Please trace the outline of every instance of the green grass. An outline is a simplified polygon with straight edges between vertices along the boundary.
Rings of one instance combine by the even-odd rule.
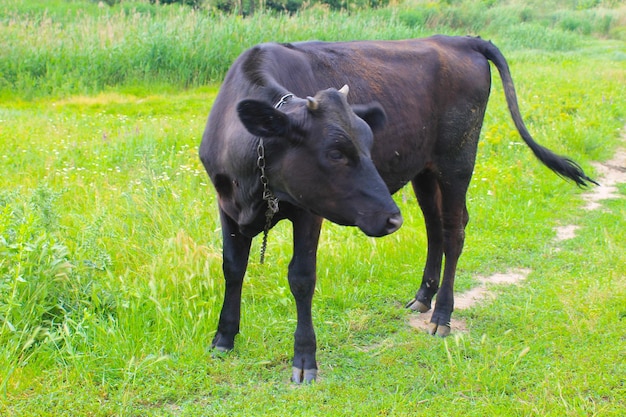
[[[14,10],[3,18],[2,40],[17,52],[17,43],[55,58],[49,72],[56,77],[29,78],[21,72],[22,84],[6,84],[0,109],[0,416],[416,415],[455,415],[620,416],[625,408],[626,260],[626,206],[622,200],[605,202],[603,211],[582,212],[581,191],[540,166],[513,130],[499,83],[495,78],[468,203],[471,217],[456,286],[461,291],[476,285],[472,277],[524,266],[533,271],[523,284],[504,289],[497,300],[454,314],[468,322],[469,332],[438,340],[408,327],[409,312],[402,308],[418,287],[426,246],[421,214],[408,188],[396,195],[406,221],[400,232],[381,239],[367,238],[354,229],[325,223],[319,253],[318,282],[314,305],[321,371],[318,383],[298,388],[288,383],[296,309],[285,276],[291,252],[291,231],[287,221],[270,232],[266,265],[258,265],[260,242],[255,240],[243,295],[242,330],[233,353],[222,355],[209,351],[223,295],[220,231],[214,192],[197,158],[197,148],[218,84],[182,89],[220,75],[175,78],[175,71],[128,73],[127,78],[106,82],[106,69],[142,53],[143,32],[157,28],[179,34],[192,23],[206,36],[210,16],[146,6],[146,18],[131,27],[132,10],[90,8],[82,15],[61,1],[40,28],[47,35],[38,40],[26,30],[42,9]],[[626,120],[626,46],[617,39],[594,40],[594,34],[574,33],[575,47],[518,47],[519,39],[493,30],[492,37],[510,61],[525,118],[537,141],[574,158],[592,173],[589,161],[609,159]],[[372,24],[401,11],[386,9],[377,14],[331,14],[319,9],[295,18],[264,16],[245,20],[220,16],[214,34],[231,30],[233,51],[257,40],[346,36],[358,26],[360,37],[398,37],[431,33],[434,27],[413,28],[396,19],[387,27]],[[92,46],[94,30],[110,24],[121,54],[100,65],[102,79],[62,62],[63,51],[76,51],[79,38]],[[573,223],[582,226],[575,239],[554,245],[554,226]],[[254,31],[262,22],[277,24],[259,35]],[[220,69],[228,66],[231,58],[220,55]],[[0,65],[11,65],[5,48]],[[553,33],[571,35],[555,26]]]

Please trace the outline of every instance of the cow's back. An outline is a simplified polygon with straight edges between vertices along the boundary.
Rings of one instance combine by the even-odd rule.
[[[293,67],[290,71],[273,70],[275,80],[298,96],[306,96],[324,88],[350,85],[349,102],[356,104],[377,101],[384,107],[388,119],[385,128],[376,133],[372,157],[379,171],[393,193],[409,181],[428,164],[437,163],[431,158],[453,151],[460,145],[453,141],[460,136],[456,132],[441,135],[457,126],[465,128],[467,115],[476,114],[481,118],[488,99],[490,87],[490,72],[488,62],[482,54],[472,49],[471,43],[474,38],[465,38],[437,36],[432,38],[397,41],[307,42],[282,45],[273,44],[269,49],[274,63],[289,61],[297,55],[302,77],[295,77]]]

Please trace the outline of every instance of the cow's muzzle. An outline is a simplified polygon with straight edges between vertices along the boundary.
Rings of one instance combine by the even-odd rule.
[[[390,234],[395,232],[396,231],[401,227],[403,223],[403,219],[401,214],[399,212],[389,217],[387,221],[387,225],[386,234]]]
[[[383,237],[396,231],[403,225],[403,218],[399,211],[389,215],[382,215],[368,216],[357,222],[357,226],[367,235],[371,237]]]

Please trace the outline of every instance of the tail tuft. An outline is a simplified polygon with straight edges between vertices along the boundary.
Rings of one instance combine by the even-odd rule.
[[[538,145],[531,147],[535,156],[549,168],[562,178],[572,180],[580,187],[587,187],[593,184],[597,186],[597,182],[586,175],[581,167],[574,161],[568,158],[557,155],[548,149]]]

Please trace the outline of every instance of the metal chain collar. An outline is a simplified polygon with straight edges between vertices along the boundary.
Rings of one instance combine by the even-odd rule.
[[[279,200],[269,188],[268,181],[265,172],[266,161],[265,158],[265,151],[263,138],[260,138],[257,148],[257,166],[260,171],[260,178],[263,188],[263,200],[267,202],[268,207],[265,213],[265,224],[263,232],[263,239],[260,256],[260,264],[264,263],[265,254],[267,245],[267,238],[273,217],[279,210]]]
[[[263,232],[263,238],[260,256],[260,264],[264,263],[268,235],[274,215],[279,211],[279,200],[270,189],[265,171],[266,164],[264,143],[263,138],[259,138],[259,143],[257,147],[257,166],[260,171],[260,178],[263,188],[263,200],[267,202],[267,208],[265,214],[265,224]],[[293,94],[289,93],[282,96],[278,102],[274,107],[276,110],[284,104],[291,98],[293,97]]]

